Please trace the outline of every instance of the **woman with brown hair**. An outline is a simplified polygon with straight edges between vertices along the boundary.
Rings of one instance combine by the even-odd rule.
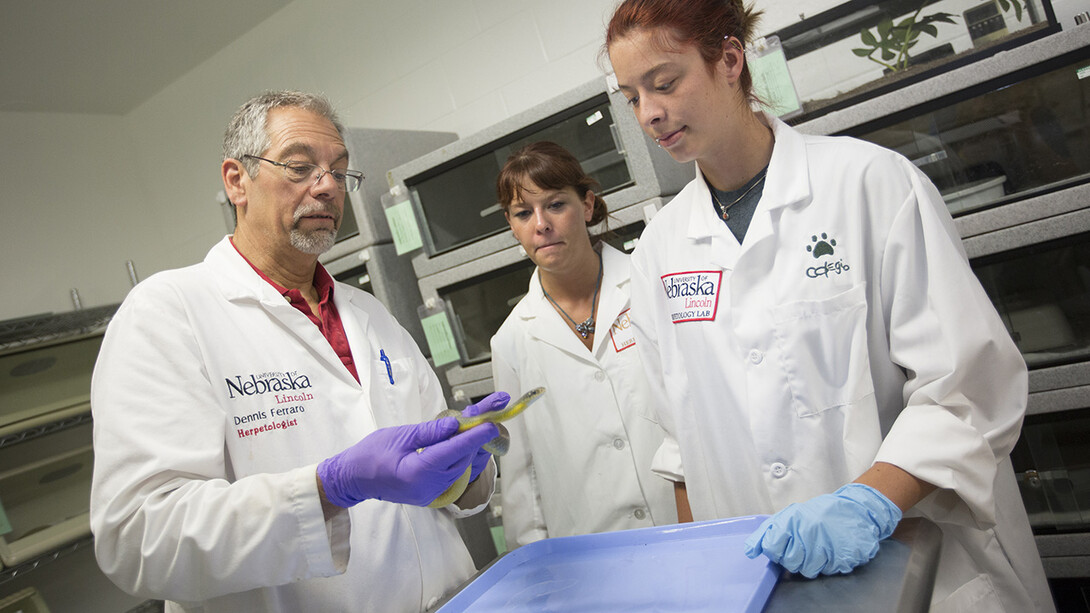
[[[970,268],[946,206],[931,182],[905,158],[872,144],[848,138],[805,136],[755,106],[745,49],[758,13],[738,0],[624,0],[612,15],[605,43],[619,85],[645,132],[680,163],[696,163],[699,175],[650,221],[632,258],[632,304],[636,338],[668,432],[654,470],[675,481],[680,515],[701,519],[775,513],[747,541],[747,555],[762,555],[805,577],[848,572],[871,559],[905,513],[927,516],[943,530],[943,545],[931,610],[1050,611],[1053,607],[1008,456],[1017,438],[1028,395],[1025,364]]]
[[[506,162],[497,180],[498,197],[512,232],[536,267],[527,291],[491,341],[495,389],[517,396],[540,385],[549,390],[534,408],[508,423],[512,438],[511,451],[501,459],[504,534],[510,549],[543,538],[677,523],[670,483],[650,473],[651,458],[663,441],[663,431],[656,421],[629,321],[629,256],[604,243],[593,243],[588,229],[607,218],[606,204],[593,190],[597,185],[568,151],[551,142],[537,142],[518,150]]]

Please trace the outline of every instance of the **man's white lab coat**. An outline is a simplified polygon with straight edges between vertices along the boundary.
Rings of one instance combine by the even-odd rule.
[[[91,385],[96,454],[90,515],[97,558],[106,575],[129,592],[172,601],[167,610],[240,611],[421,611],[473,574],[475,568],[454,524],[451,512],[369,500],[337,515],[327,526],[316,487],[315,466],[381,427],[431,420],[445,405],[437,378],[409,335],[372,295],[338,283],[333,296],[361,379],[358,384],[316,326],[256,273],[225,238],[197,265],[152,276],[132,290],[108,328]]]

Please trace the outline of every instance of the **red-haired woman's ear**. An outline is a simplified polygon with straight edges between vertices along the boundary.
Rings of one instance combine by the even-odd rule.
[[[723,60],[730,82],[740,78],[745,64],[745,50],[740,40],[732,36],[724,37]]]

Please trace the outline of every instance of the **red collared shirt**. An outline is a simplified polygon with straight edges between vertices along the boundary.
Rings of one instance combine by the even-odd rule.
[[[341,319],[333,301],[334,280],[320,264],[316,265],[313,283],[319,297],[320,318],[312,312],[308,303],[299,290],[284,288],[270,278],[239,252],[261,278],[270,284],[296,308],[310,319],[319,329],[353,377],[359,382],[359,377]]]

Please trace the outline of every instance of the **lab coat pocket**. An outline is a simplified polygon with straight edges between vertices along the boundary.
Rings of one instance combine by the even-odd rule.
[[[413,371],[411,358],[394,359],[373,361],[371,377],[371,394],[375,416],[379,428],[418,422],[432,418],[436,415],[423,415],[417,384],[417,377]]]
[[[983,611],[994,612],[1000,612],[1009,610],[999,598],[997,591],[987,574],[980,574],[960,587],[940,602],[933,603],[930,609],[930,613],[974,613]]]
[[[780,359],[797,414],[801,417],[817,414],[832,408],[850,405],[874,393],[868,357],[866,322],[867,310],[865,284],[859,284],[842,293],[826,299],[801,301],[778,305],[771,310],[774,337],[780,353]]]

